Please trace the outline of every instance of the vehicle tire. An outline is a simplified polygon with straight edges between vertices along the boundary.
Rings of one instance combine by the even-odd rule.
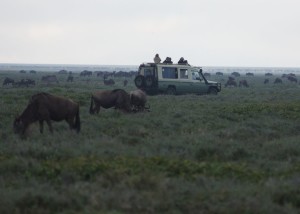
[[[145,79],[145,83],[146,87],[152,87],[154,84],[154,78],[151,76],[147,76]]]
[[[209,87],[208,94],[211,95],[217,95],[218,93],[217,89],[213,87],[211,87],[210,89]]]
[[[144,76],[140,75],[136,76],[136,77],[134,81],[137,88],[143,88],[145,85],[145,80]]]
[[[169,86],[166,91],[166,94],[169,95],[176,95],[176,88],[172,86]]]

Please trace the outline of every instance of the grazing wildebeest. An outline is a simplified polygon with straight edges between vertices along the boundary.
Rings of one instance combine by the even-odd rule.
[[[73,78],[74,80],[73,76],[69,75],[67,79],[67,82],[73,82]]]
[[[59,71],[58,70],[58,74],[67,74],[68,72],[69,71],[63,69]]]
[[[273,76],[273,74],[271,73],[265,73],[265,76]]]
[[[239,87],[245,86],[243,87],[249,87],[248,82],[245,80],[240,80],[239,83]]]
[[[17,82],[15,82],[15,85],[19,87],[22,86],[24,86],[28,87],[30,85],[35,86],[35,81],[31,79],[22,79],[21,81]]]
[[[6,77],[3,82],[3,86],[11,84],[12,85],[14,85],[15,81],[13,79]]]
[[[276,78],[274,82],[274,84],[276,84],[281,83],[279,84],[283,83],[282,79],[278,78]]]
[[[240,73],[238,72],[232,72],[231,75],[236,77],[240,77]]]
[[[100,110],[100,106],[106,109],[113,107],[115,107],[115,109],[119,109],[125,112],[131,112],[131,107],[130,96],[125,90],[121,89],[115,89],[113,90],[109,90],[97,91],[92,94],[91,98],[90,111],[89,109],[90,114],[94,114],[95,112],[98,114]]]
[[[225,87],[230,86],[237,87],[237,84],[234,78],[230,77],[229,78],[227,82],[226,81]]]
[[[123,86],[126,87],[128,83],[128,80],[126,78],[123,82]]]
[[[145,105],[147,101],[147,97],[145,92],[139,89],[135,90],[130,92],[130,98],[131,104],[133,108],[133,111],[136,112],[147,110],[149,111],[149,107],[145,107]]]
[[[248,72],[247,71],[246,76],[254,76],[254,73]]]
[[[294,76],[288,76],[287,78],[290,82],[294,82],[297,83],[298,82],[296,77]]]
[[[41,79],[41,81],[48,84],[53,83],[57,83],[58,84],[59,83],[57,78],[56,75],[46,75],[48,76],[43,76]]]
[[[52,95],[47,93],[39,93],[32,96],[29,101],[28,105],[20,116],[15,119],[13,125],[14,132],[24,136],[25,133],[30,124],[39,121],[40,133],[43,133],[43,123],[45,120],[48,125],[50,132],[53,133],[53,129],[52,127],[51,120],[56,121],[60,121],[65,120],[69,125],[70,129],[75,129],[79,133],[80,129],[79,104],[76,103],[70,99]]]
[[[85,70],[81,72],[80,75],[81,76],[92,76],[92,71],[89,71]]]
[[[108,80],[105,79],[103,80],[105,85],[114,85],[115,83],[116,82],[112,79],[110,79]]]
[[[269,83],[269,79],[265,79],[264,81],[264,85],[265,84]]]

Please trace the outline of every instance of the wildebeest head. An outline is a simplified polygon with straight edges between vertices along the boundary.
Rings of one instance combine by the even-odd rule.
[[[130,99],[132,107],[134,112],[142,111],[147,110],[148,112],[150,107],[145,107],[145,105],[147,101],[147,97],[144,91],[137,89],[138,90],[131,91],[130,94]]]
[[[24,123],[19,116],[17,116],[14,121],[13,125],[13,129],[15,134],[19,134],[23,133],[25,129],[25,125]]]

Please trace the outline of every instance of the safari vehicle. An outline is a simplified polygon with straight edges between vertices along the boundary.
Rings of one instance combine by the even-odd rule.
[[[202,67],[194,67],[187,64],[177,64],[155,63],[144,63],[139,66],[138,74],[134,80],[136,87],[143,90],[148,94],[152,94],[152,95],[161,93],[173,95],[180,94],[187,94],[191,93],[196,94],[216,94],[221,91],[221,83],[219,83],[207,80],[202,73]]]

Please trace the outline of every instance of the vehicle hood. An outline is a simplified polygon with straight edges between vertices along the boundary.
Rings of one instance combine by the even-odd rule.
[[[209,84],[213,84],[212,85],[218,84],[218,82],[207,80],[208,85]]]

